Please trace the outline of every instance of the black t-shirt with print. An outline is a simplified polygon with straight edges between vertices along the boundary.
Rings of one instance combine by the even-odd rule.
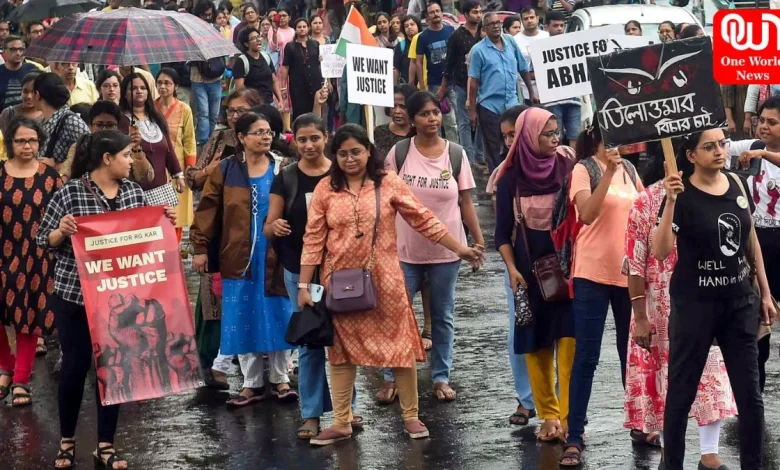
[[[732,177],[728,176],[730,186],[724,195],[716,196],[702,191],[685,179],[685,191],[678,195],[673,221],[673,229],[677,236],[678,261],[674,269],[670,285],[670,293],[673,298],[719,299],[741,297],[753,292],[750,283],[750,269],[746,257],[752,222],[752,213],[755,207],[750,197],[744,197],[741,189]],[[747,183],[743,178],[742,182],[747,192]],[[664,211],[665,203],[660,213]]]
[[[318,183],[324,178],[330,174],[330,172],[314,177],[306,175],[296,167],[298,181],[297,192],[292,205],[290,213],[282,215],[290,226],[291,234],[281,239],[278,248],[279,257],[285,269],[297,275],[300,271],[300,261],[302,253],[304,235],[306,227],[309,202]],[[280,196],[286,201],[284,182],[284,172],[280,172],[273,180],[270,192]]]

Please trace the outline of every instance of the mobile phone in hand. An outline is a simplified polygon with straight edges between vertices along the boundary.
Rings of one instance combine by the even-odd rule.
[[[321,285],[310,283],[308,288],[311,298],[314,303],[320,302],[322,300],[322,296],[325,288]]]

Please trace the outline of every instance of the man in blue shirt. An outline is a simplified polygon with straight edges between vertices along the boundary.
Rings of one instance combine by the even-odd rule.
[[[500,116],[506,109],[519,104],[516,82],[519,74],[528,88],[533,91],[532,82],[528,72],[528,66],[513,38],[502,34],[502,22],[496,13],[486,13],[483,17],[483,27],[487,36],[476,44],[471,51],[471,61],[469,71],[468,94],[468,106],[469,118],[473,126],[479,125],[483,136],[485,154],[490,174],[501,162],[499,161],[501,150]],[[535,102],[536,96],[531,92],[530,100]]]
[[[448,41],[454,32],[454,27],[443,23],[443,16],[441,6],[437,3],[430,2],[427,7],[426,14],[428,28],[420,34],[417,40],[416,52],[417,56],[416,60],[417,70],[423,70],[423,55],[426,59],[427,65],[427,84],[430,92],[440,97],[446,97],[450,104],[450,111],[443,115],[443,125],[446,139],[452,142],[459,143],[457,123],[454,107],[457,101],[454,91],[450,88],[444,93],[439,93],[439,89],[442,84],[447,62]]]

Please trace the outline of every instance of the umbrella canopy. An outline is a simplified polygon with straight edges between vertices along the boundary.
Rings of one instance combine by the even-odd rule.
[[[43,20],[48,18],[59,17],[79,13],[87,12],[101,6],[100,2],[93,0],[31,0],[17,8],[8,16],[8,21],[18,23]]]
[[[26,50],[26,56],[51,62],[82,63],[125,66],[192,61],[205,61],[214,57],[232,56],[241,52],[211,25],[193,15],[176,12],[126,8],[107,12],[89,12],[66,17],[58,21]]]

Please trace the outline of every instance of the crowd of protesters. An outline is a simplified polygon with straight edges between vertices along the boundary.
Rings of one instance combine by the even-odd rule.
[[[77,231],[77,216],[163,204],[200,282],[194,311],[199,357],[206,385],[224,391],[236,355],[244,385],[226,401],[229,407],[246,407],[268,398],[300,403],[302,423],[296,435],[319,447],[350,438],[365,425],[356,408],[370,396],[383,405],[399,400],[404,430],[414,440],[434,433],[419,418],[416,364],[430,352],[433,397],[442,402],[456,401],[455,327],[458,275],[465,266],[477,273],[489,248],[496,248],[504,262],[506,291],[509,322],[508,349],[517,401],[508,420],[519,427],[539,418],[538,440],[562,445],[561,467],[581,465],[589,402],[609,309],[614,317],[617,349],[625,398],[626,439],[663,450],[662,468],[682,470],[688,417],[697,419],[702,468],[725,469],[717,451],[722,421],[738,415],[742,469],[760,469],[764,442],[763,400],[771,325],[777,312],[771,292],[780,292],[780,186],[780,86],[723,86],[722,95],[728,126],[675,139],[679,174],[665,172],[663,155],[646,143],[606,149],[597,119],[583,122],[584,99],[574,98],[540,105],[528,46],[536,40],[565,34],[566,19],[581,1],[521,6],[504,18],[476,0],[460,0],[461,23],[455,28],[447,21],[455,2],[381,2],[382,13],[362,2],[283,3],[277,6],[199,2],[144,2],[143,8],[185,11],[209,23],[242,52],[225,60],[226,72],[215,74],[201,63],[97,67],[90,64],[48,63],[25,57],[25,51],[55,20],[17,24],[5,21],[17,2],[0,7],[0,33],[4,64],[0,66],[0,128],[3,152],[0,164],[0,246],[0,320],[16,338],[14,354],[6,328],[0,328],[0,398],[19,408],[34,402],[30,382],[35,356],[48,352],[43,338],[56,335],[62,350],[58,397],[61,440],[54,467],[71,469],[76,463],[75,430],[93,350],[70,236]],[[345,78],[322,78],[320,47],[338,41],[351,5],[364,12],[378,46],[394,50],[394,107],[373,109],[376,128],[366,131],[365,107],[348,103]],[[293,348],[284,338],[292,315],[314,305],[310,285],[325,285],[340,269],[370,270],[377,290],[373,310],[333,316],[334,344],[328,348]],[[572,295],[550,296],[539,281],[538,266],[564,256],[552,240],[559,204],[569,206],[579,234],[570,241]],[[120,407],[97,400],[97,461],[114,470],[129,466],[113,447]],[[496,218],[495,247],[487,247],[471,193],[486,176]],[[700,26],[666,22],[657,26],[658,41],[669,42],[705,34]],[[378,391],[357,390],[356,366],[381,368],[384,380]],[[698,281],[713,266],[740,282],[716,287]],[[759,174],[745,179],[735,174],[731,156],[742,166],[759,159]],[[422,294],[424,326],[420,329],[411,304],[418,291]],[[647,35],[639,21],[624,25],[626,35]],[[294,355],[297,359],[298,389],[289,386]],[[323,429],[321,419],[331,411],[333,425]],[[441,183],[425,187],[408,182],[422,179]],[[731,237],[731,252],[722,247],[723,236]],[[191,89],[190,103],[182,101],[182,89]],[[739,275],[749,263],[753,277]],[[111,0],[105,11],[122,8]]]

